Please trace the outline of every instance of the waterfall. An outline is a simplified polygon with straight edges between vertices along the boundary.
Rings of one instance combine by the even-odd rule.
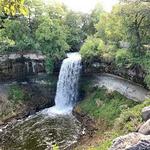
[[[27,70],[27,74],[29,74],[29,62],[25,62]]]
[[[73,53],[67,56],[69,57],[65,59],[64,60],[62,64],[59,76],[59,79],[57,85],[57,89],[56,93],[55,102],[56,106],[60,108],[65,107],[72,107],[75,102],[76,102],[78,95],[78,82],[80,73],[81,65],[81,56],[77,53]]]
[[[68,58],[64,59],[62,63],[59,75],[59,78],[57,84],[57,89],[55,99],[55,106],[51,108],[50,107],[47,111],[49,114],[54,113],[58,114],[62,114],[71,112],[73,107],[77,100],[78,96],[78,84],[81,68],[81,57],[79,53],[70,53],[66,56],[68,56]]]
[[[33,61],[32,63],[32,67],[33,73],[36,73],[35,68],[36,64],[37,63]]]

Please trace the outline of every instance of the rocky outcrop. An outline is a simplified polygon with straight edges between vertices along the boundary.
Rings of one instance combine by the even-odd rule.
[[[138,132],[143,134],[146,135],[150,135],[150,119],[146,121],[140,128]]]
[[[39,54],[26,54],[21,56],[18,54],[11,54],[7,56],[5,55],[0,56],[0,80],[1,82],[11,80],[23,81],[27,80],[27,77],[32,75],[36,75],[36,74],[45,72],[44,59],[46,58],[43,55]]]
[[[144,107],[142,110],[142,117],[144,121],[148,121],[146,120],[150,119],[150,106],[146,106],[148,107]]]
[[[110,74],[102,73],[104,74],[96,74],[94,79],[93,86],[102,88],[103,87],[104,87],[110,91],[117,91],[128,98],[133,100],[137,102],[141,102],[148,98],[149,98],[149,91],[145,89],[141,86],[137,84],[136,84],[133,82],[129,81],[117,76]]]
[[[113,144],[109,150],[150,150],[150,135],[144,135],[140,133],[129,133],[131,134],[127,134],[127,135],[116,138],[113,142]]]
[[[17,84],[26,96],[26,99],[18,102],[19,103],[15,102],[9,98],[9,90],[11,86],[12,86],[17,83],[1,84],[0,87],[0,125],[8,122],[12,122],[14,120],[23,118],[33,114],[45,108],[46,108],[50,107],[54,105],[54,100],[56,89],[56,82],[52,85],[47,84],[43,83],[30,83],[25,82]]]
[[[146,75],[146,74],[144,70],[141,66],[142,65],[136,64],[132,64],[131,66],[125,67],[117,67],[114,62],[114,60],[95,59],[93,60],[89,63],[87,62],[83,62],[83,72],[84,74],[99,73],[108,73],[120,76],[121,77],[128,79],[140,84],[147,85],[144,83],[144,79]]]

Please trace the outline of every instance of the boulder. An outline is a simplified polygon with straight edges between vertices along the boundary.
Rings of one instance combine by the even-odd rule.
[[[146,135],[150,135],[150,119],[146,121],[140,128],[138,132],[143,134]]]
[[[142,110],[142,116],[145,122],[146,121],[149,119],[150,119],[150,106],[146,107],[145,106]]]
[[[127,134],[127,135],[116,138],[113,142],[113,144],[109,150],[150,150],[150,135],[144,135],[140,133],[131,133]]]

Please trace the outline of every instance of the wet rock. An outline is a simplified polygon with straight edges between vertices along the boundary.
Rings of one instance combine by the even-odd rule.
[[[123,78],[110,74],[102,73],[104,74],[97,75],[96,74],[94,79],[93,77],[94,82],[93,80],[93,86],[102,88],[103,87],[104,87],[109,90],[112,91],[116,91],[130,99],[135,101],[137,102],[141,102],[145,100],[148,96],[149,91],[148,90],[143,88],[143,87],[138,85],[133,82],[126,80]]]
[[[143,134],[146,135],[150,135],[150,119],[146,121],[140,128],[138,132]]]
[[[130,46],[130,43],[128,42],[123,41],[119,41],[119,44],[120,48],[127,48],[127,50]]]
[[[130,66],[119,68],[116,66],[113,59],[109,59],[109,60],[101,58],[102,59],[93,59],[90,63],[86,62],[84,62],[82,63],[83,67],[83,72],[84,74],[99,73],[108,73],[120,76],[121,77],[131,80],[140,84],[146,85],[144,81],[145,76],[146,74],[144,70],[141,65],[137,64],[133,64]]]
[[[2,82],[10,80],[24,81],[27,80],[27,76],[39,74],[37,73],[44,73],[46,72],[45,69],[44,61],[45,57],[41,55],[31,54],[27,54],[22,56],[15,54],[10,54],[10,56],[9,57],[3,56],[4,58],[3,60],[0,56],[0,81]]]
[[[143,81],[145,76],[145,72],[143,68],[142,69],[141,65],[138,64],[134,64],[132,65],[128,68],[127,69],[127,74],[130,78],[132,80],[138,83],[142,83],[142,81]]]
[[[113,144],[109,150],[150,150],[150,135],[144,135],[140,133],[130,133],[124,136],[121,136],[117,138],[113,141]]]
[[[37,84],[35,83],[17,84],[21,90],[22,90],[25,95],[25,99],[19,102],[19,104],[17,103],[12,103],[14,102],[9,99],[8,93],[10,86],[11,86],[15,83],[10,83],[12,84],[1,84],[0,87],[0,121],[2,121],[2,125],[4,121],[4,124],[8,122],[15,123],[16,121],[16,119],[21,119],[30,115],[32,115],[41,110],[42,109],[50,107],[54,105],[55,89],[56,83],[54,83],[54,85]],[[1,122],[0,123],[1,126]],[[15,84],[16,86],[16,83]]]
[[[142,110],[142,116],[145,122],[146,121],[149,119],[150,119],[150,106],[146,107],[145,106]]]
[[[85,129],[84,130],[84,134],[90,137],[93,137],[93,135],[97,129],[96,126],[96,122],[85,113],[84,114],[81,110],[80,111],[78,107],[75,107],[73,110],[73,114],[82,124],[82,125]]]

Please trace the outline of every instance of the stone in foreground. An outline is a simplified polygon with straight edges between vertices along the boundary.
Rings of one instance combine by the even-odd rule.
[[[146,121],[140,128],[138,132],[145,135],[150,135],[150,119]]]
[[[111,148],[108,150],[150,150],[150,135],[144,135],[140,133],[131,133],[127,134],[127,135],[116,138],[113,142],[113,144]]]
[[[150,119],[150,106],[146,107],[145,106],[142,110],[142,116],[145,122],[146,121],[149,119]]]

